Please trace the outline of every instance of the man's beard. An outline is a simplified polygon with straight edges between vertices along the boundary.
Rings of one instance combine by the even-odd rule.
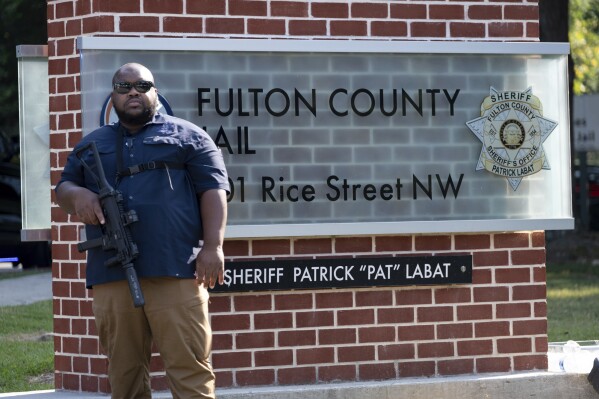
[[[115,107],[114,109],[120,121],[132,125],[142,125],[150,121],[155,113],[157,108],[157,104],[155,103],[149,106],[144,106],[143,110],[140,114],[131,115]]]

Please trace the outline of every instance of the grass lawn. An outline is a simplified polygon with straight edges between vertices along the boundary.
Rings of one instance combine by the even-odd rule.
[[[54,352],[52,336],[47,334],[52,332],[52,300],[47,300],[28,305],[0,307],[0,393],[15,392],[49,389],[53,389]]]
[[[549,342],[560,342],[570,340],[580,341],[591,340],[599,340],[599,271],[599,267],[585,264],[553,265],[547,264],[547,297],[548,319],[548,334]]]

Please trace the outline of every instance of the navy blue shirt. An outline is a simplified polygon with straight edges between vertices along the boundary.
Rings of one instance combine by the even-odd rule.
[[[83,167],[74,152],[91,141],[95,140],[108,183],[123,194],[125,210],[136,210],[139,221],[130,225],[133,241],[138,245],[139,255],[133,263],[139,277],[164,277],[194,278],[195,262],[187,263],[192,251],[202,237],[202,227],[197,194],[212,189],[229,190],[228,179],[221,152],[207,133],[195,125],[182,119],[157,113],[140,131],[130,136],[118,123],[101,127],[84,137],[69,156],[57,188],[62,182],[69,181],[98,193],[98,188],[94,179]],[[90,286],[125,279],[124,271],[119,266],[107,267],[103,263],[114,255],[113,251],[103,251],[100,247],[88,250],[86,277],[86,286]],[[179,164],[182,168],[175,167],[154,169],[116,179],[119,129],[124,133],[122,141],[122,164],[124,168],[157,160]],[[86,240],[100,237],[102,233],[100,226],[86,225]],[[94,162],[91,151],[85,151],[80,155],[88,165],[93,166]]]

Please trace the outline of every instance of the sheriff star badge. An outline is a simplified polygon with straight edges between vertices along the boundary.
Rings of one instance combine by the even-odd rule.
[[[534,96],[531,88],[521,92],[517,91],[498,91],[491,87],[489,96],[485,98],[481,106],[481,117],[477,118],[466,123],[469,128],[483,144],[477,165],[476,170],[484,169],[492,173],[506,178],[515,192],[523,178],[538,172],[542,169],[551,169],[543,148],[543,143],[558,124],[542,116],[542,105],[538,97]]]

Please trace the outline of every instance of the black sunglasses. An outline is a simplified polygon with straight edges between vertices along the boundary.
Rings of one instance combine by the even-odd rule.
[[[140,93],[145,93],[149,91],[154,86],[153,82],[141,80],[134,83],[126,82],[120,82],[114,83],[113,87],[115,92],[119,94],[125,94],[129,93],[132,87]]]

